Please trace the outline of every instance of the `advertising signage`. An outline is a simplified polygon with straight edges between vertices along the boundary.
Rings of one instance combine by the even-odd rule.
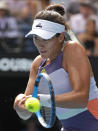
[[[31,69],[32,62],[36,56],[38,54],[24,54],[20,53],[22,54],[0,54],[0,76],[24,76],[24,77],[28,75],[29,75],[30,67]]]

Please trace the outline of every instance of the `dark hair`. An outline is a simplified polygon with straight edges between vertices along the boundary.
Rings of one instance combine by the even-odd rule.
[[[54,4],[56,5],[51,5],[46,8],[46,10],[50,10],[51,11],[52,10],[57,12],[63,16],[64,16],[65,12],[64,7],[63,6],[59,4]]]
[[[83,2],[80,2],[80,6],[84,7],[88,7],[92,9],[94,9],[93,4],[90,2],[85,2],[87,1]]]
[[[58,23],[64,25],[65,25],[65,21],[64,16],[65,13],[64,8],[62,5],[58,4],[53,4],[55,5],[49,5],[48,8],[47,6],[45,10],[43,10],[36,14],[35,19],[42,19],[47,20]]]

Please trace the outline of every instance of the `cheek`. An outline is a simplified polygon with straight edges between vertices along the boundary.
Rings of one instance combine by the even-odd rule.
[[[35,45],[38,50],[40,46],[40,44],[34,41],[34,45]]]
[[[49,52],[53,52],[54,48],[54,45],[51,44],[45,47],[47,48]]]
[[[57,50],[57,47],[56,49],[54,45],[52,46],[49,48],[48,47],[48,52],[50,56],[55,54]]]
[[[36,43],[34,39],[33,42],[33,43],[36,47],[37,45],[37,41]]]

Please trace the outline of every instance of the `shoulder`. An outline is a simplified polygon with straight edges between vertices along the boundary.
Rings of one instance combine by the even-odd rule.
[[[71,20],[75,20],[82,19],[82,15],[80,14],[75,14],[77,15],[73,15],[71,18]]]
[[[67,54],[66,53],[69,55],[74,54],[72,53],[76,54],[78,53],[79,54],[84,53],[86,56],[86,52],[84,48],[80,43],[74,41],[70,41],[68,42],[67,43],[65,47],[64,46],[63,54]]]
[[[85,59],[87,62],[88,57],[87,56],[86,51],[82,45],[76,42],[72,41],[71,41],[69,42],[68,42],[64,48],[63,53],[63,63],[64,65],[69,63],[73,63],[76,62],[76,63],[80,61],[81,59],[81,61]]]

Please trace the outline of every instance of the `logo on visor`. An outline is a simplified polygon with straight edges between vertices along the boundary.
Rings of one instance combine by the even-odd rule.
[[[40,22],[38,25],[35,26],[38,27],[42,28],[42,26]]]

